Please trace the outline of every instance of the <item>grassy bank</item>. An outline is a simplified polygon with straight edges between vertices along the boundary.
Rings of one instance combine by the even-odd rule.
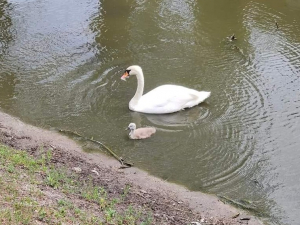
[[[117,197],[111,197],[109,191],[103,187],[99,186],[93,184],[93,180],[88,177],[84,179],[80,178],[74,170],[62,166],[58,167],[52,162],[52,150],[39,149],[40,154],[36,157],[31,156],[27,152],[13,149],[4,145],[0,145],[0,181],[1,191],[0,200],[1,204],[0,215],[0,223],[3,224],[104,224],[151,224],[153,220],[151,209],[131,205],[126,199],[127,194],[131,191],[128,185],[124,187],[122,193]]]
[[[31,126],[0,111],[0,224],[61,224],[65,225],[78,224],[152,224],[167,225],[171,224],[182,225],[194,224],[211,225],[256,225],[262,223],[244,213],[224,204],[215,197],[197,192],[191,192],[179,186],[165,182],[135,168],[121,169],[119,163],[101,154],[88,154],[82,151],[80,145],[66,137],[50,131]],[[248,220],[242,219],[249,216]]]

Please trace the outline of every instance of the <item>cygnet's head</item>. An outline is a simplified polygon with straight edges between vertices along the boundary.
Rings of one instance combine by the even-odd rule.
[[[134,66],[129,66],[125,71],[121,78],[122,80],[127,81],[125,80],[131,76],[131,75],[135,75],[143,73],[142,72],[142,71],[141,67],[137,65],[132,65]]]
[[[135,130],[136,128],[136,124],[135,123],[131,123],[129,124],[127,129],[130,130]]]

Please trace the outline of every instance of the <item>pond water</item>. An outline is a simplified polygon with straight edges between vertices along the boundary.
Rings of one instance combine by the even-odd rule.
[[[217,0],[162,0],[158,1],[132,0],[121,1],[113,0],[9,0],[0,2],[0,106],[2,110],[40,127],[68,129],[103,142],[124,158],[134,162],[136,166],[166,180],[184,185],[192,190],[210,193],[222,196],[237,206],[247,208],[268,224],[299,224],[300,194],[300,117],[300,1],[294,0],[279,1],[263,0],[257,1]],[[124,70],[132,64],[140,65],[144,71],[146,92],[159,85],[168,83],[182,85],[199,90],[211,91],[211,97],[205,102],[193,108],[169,115],[153,115],[131,112],[127,106],[136,89],[136,81],[134,77],[124,82],[120,78]],[[125,129],[131,121],[141,126],[155,126],[159,131],[150,139],[139,141],[129,140]],[[233,41],[226,39],[233,33],[237,39]],[[103,151],[94,147],[92,151]]]

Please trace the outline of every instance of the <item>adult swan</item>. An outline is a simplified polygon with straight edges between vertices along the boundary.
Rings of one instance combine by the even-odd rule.
[[[210,96],[210,92],[202,91],[198,91],[181,86],[175,85],[163,85],[156,88],[144,95],[143,96],[144,84],[144,78],[142,70],[140,66],[134,65],[127,68],[124,73],[121,79],[124,80],[132,75],[136,75],[137,79],[137,88],[136,92],[134,96],[129,103],[129,109],[133,111],[152,114],[162,114],[171,113],[195,106],[202,102]]]

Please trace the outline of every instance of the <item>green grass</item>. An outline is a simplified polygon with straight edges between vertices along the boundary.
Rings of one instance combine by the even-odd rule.
[[[1,191],[0,200],[1,204],[0,213],[0,224],[35,224],[39,221],[45,224],[112,224],[152,224],[153,218],[151,212],[142,208],[137,209],[125,201],[130,190],[130,186],[125,186],[122,194],[117,198],[110,197],[107,190],[102,187],[93,185],[92,182],[80,181],[77,174],[64,167],[56,168],[51,162],[52,156],[52,152],[47,150],[39,149],[42,153],[38,158],[34,158],[24,151],[16,150],[0,144],[0,181]]]

